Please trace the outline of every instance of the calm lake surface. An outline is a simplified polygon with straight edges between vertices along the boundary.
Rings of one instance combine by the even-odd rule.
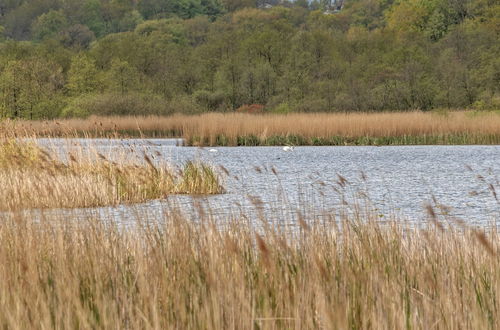
[[[202,204],[205,211],[215,216],[257,216],[263,212],[274,221],[293,221],[298,213],[316,218],[330,214],[339,214],[358,210],[359,205],[384,220],[396,215],[400,219],[419,223],[427,220],[425,204],[438,204],[440,212],[449,217],[457,217],[472,225],[500,225],[500,204],[496,199],[493,190],[500,196],[500,146],[404,146],[372,147],[296,147],[292,152],[286,152],[280,147],[233,147],[203,148],[178,146],[183,141],[170,139],[131,139],[123,140],[89,139],[68,140],[56,139],[38,139],[38,143],[43,147],[61,152],[62,158],[68,150],[93,150],[112,158],[119,154],[142,161],[144,152],[154,156],[156,161],[164,161],[179,166],[190,160],[200,160],[218,167],[222,165],[230,174],[219,168],[227,193],[222,195],[205,197],[173,196],[139,205],[101,208],[89,211],[105,213],[119,221],[125,221],[140,209],[153,217],[177,207],[189,213],[195,220]]]

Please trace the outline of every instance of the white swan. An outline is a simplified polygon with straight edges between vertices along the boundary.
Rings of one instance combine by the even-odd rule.
[[[219,151],[215,149],[209,149],[209,152],[213,153],[217,153]]]
[[[292,146],[285,146],[281,149],[283,149],[283,151],[287,151],[287,152],[295,150],[294,149],[294,147]]]

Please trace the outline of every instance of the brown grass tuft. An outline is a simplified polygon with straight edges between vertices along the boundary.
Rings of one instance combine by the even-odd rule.
[[[96,157],[78,158],[72,154],[68,155],[69,163],[64,163],[34,144],[21,142],[14,140],[0,141],[0,204],[0,210],[15,210],[33,208],[68,208],[91,207],[143,202],[148,200],[165,198],[167,194],[217,194],[223,191],[219,176],[212,167],[201,163],[188,163],[177,173],[167,164],[155,165],[148,155],[144,156],[145,164],[125,160],[111,161],[104,155],[96,152]]]

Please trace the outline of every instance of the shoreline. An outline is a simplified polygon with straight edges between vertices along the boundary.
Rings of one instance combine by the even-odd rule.
[[[165,138],[184,139],[187,146],[280,146],[284,145],[307,146],[369,145],[500,145],[500,115],[495,112],[474,112],[458,111],[445,114],[421,112],[375,113],[297,113],[285,115],[257,115],[237,113],[209,113],[198,115],[176,115],[165,117],[156,116],[138,117],[90,117],[86,119],[66,119],[45,121],[9,120],[0,121],[0,137],[8,137],[97,138]]]
[[[96,134],[92,134],[88,132],[76,132],[76,134],[59,135],[13,136],[17,138],[70,139],[167,139],[178,140],[178,146],[195,147],[274,147],[287,145],[298,146],[423,146],[478,145],[500,145],[500,133],[497,135],[470,135],[464,134],[405,136],[395,136],[381,137],[367,136],[355,137],[341,136],[308,138],[300,136],[274,136],[263,140],[256,136],[236,136],[236,143],[229,143],[225,136],[217,136],[215,142],[211,143],[208,138],[193,137],[189,140],[181,136],[172,136],[168,134],[161,134],[137,131],[138,135],[130,132],[110,131]]]

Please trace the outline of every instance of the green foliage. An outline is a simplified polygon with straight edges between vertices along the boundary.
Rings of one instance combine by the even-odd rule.
[[[68,102],[67,106],[62,109],[60,116],[64,118],[86,118],[91,115],[90,108],[87,104],[88,100],[88,94],[83,97],[79,97],[72,99]]]
[[[222,13],[223,9],[220,3],[216,0],[140,0],[138,4],[138,8],[142,15],[147,19],[172,16],[176,15],[182,18],[191,18],[200,15],[207,15],[213,17],[215,17]]]
[[[176,113],[193,114],[198,114],[203,111],[198,104],[194,101],[192,97],[185,95],[180,95],[182,96],[177,96],[171,99],[166,109],[166,114]]]
[[[291,109],[289,105],[285,102],[286,103],[280,103],[279,105],[272,109],[272,113],[281,114],[286,114],[291,112]]]
[[[137,88],[140,80],[139,74],[136,68],[128,64],[128,62],[117,59],[113,59],[111,62],[111,66],[107,74],[108,85],[110,90],[121,93],[121,94],[125,94]]]
[[[197,104],[198,104],[205,110],[210,111],[223,110],[227,107],[226,103],[227,101],[227,97],[224,93],[220,92],[212,92],[205,90],[200,90],[193,93],[193,97]]]
[[[101,82],[99,78],[99,72],[96,66],[94,61],[88,57],[84,56],[75,56],[72,61],[70,69],[68,73],[68,82],[67,87],[69,91],[72,95],[88,94],[96,91],[100,88]]]
[[[60,90],[63,83],[62,69],[55,63],[35,58],[30,59],[9,61],[4,68],[0,75],[0,113],[2,117],[34,119],[35,118],[52,118],[56,117],[63,103]]]
[[[87,26],[79,24],[71,26],[66,29],[61,33],[60,38],[61,43],[66,47],[71,48],[78,50],[87,49],[90,45],[95,39],[95,35]]]
[[[118,21],[118,25],[117,30],[120,31],[128,31],[132,30],[138,25],[143,22],[143,19],[141,15],[137,10],[134,10],[126,14]]]
[[[5,29],[4,27],[0,25],[0,42],[4,41],[5,37]]]
[[[101,94],[87,94],[74,98],[62,111],[61,115],[64,117],[77,117],[84,118],[93,115],[109,116],[124,115],[168,115],[173,113],[178,104],[172,101],[171,103],[160,97],[152,95],[132,93],[128,93],[124,95],[120,93],[105,93]],[[181,107],[182,111],[189,112],[186,108]]]
[[[35,40],[42,40],[47,38],[51,38],[55,36],[60,32],[67,27],[68,23],[66,18],[61,10],[58,11],[52,10],[47,13],[41,15],[35,20],[33,24],[32,29],[33,36]]]
[[[0,117],[56,117],[64,107],[64,116],[83,116],[96,113],[130,114],[151,111],[155,113],[218,111],[236,110],[244,105],[259,104],[278,112],[429,110],[436,108],[463,108],[494,109],[499,107],[500,83],[500,33],[498,29],[500,5],[488,0],[348,0],[340,12],[333,14],[319,10],[319,2],[261,9],[254,8],[256,3],[243,0],[143,0],[139,1],[71,0],[28,0],[0,5],[0,33],[7,41],[0,42]]]
[[[101,4],[99,0],[87,0],[84,5],[82,9],[83,9],[83,15],[81,23],[87,26],[97,37],[101,37],[108,33],[107,29],[109,24],[105,20],[104,16],[102,15],[103,11]]]

